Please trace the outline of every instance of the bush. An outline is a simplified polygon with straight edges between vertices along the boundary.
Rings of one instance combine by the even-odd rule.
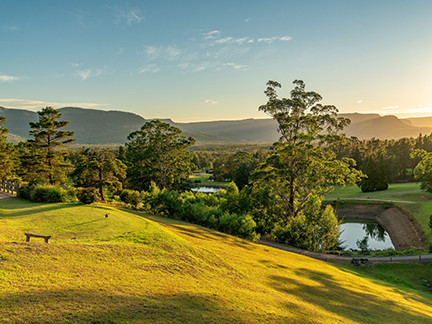
[[[143,196],[139,191],[133,190],[123,190],[120,195],[120,200],[126,203],[130,204],[135,207],[137,207],[141,202],[142,204]]]
[[[28,185],[26,186],[20,186],[20,187],[17,194],[18,198],[29,200],[30,200],[30,195],[32,190],[34,189],[35,185]]]
[[[62,188],[58,186],[50,185],[34,185],[20,187],[18,193],[18,197],[20,198],[29,200],[37,202],[45,202],[49,203],[64,202],[68,200],[68,192]]]
[[[94,202],[98,201],[99,197],[99,193],[97,189],[95,188],[78,188],[77,191],[77,197],[79,201],[83,204],[90,204]]]

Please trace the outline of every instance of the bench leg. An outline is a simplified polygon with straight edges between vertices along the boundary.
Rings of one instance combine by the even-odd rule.
[[[48,239],[49,240],[48,238],[43,238],[45,239],[45,243],[49,243]]]
[[[26,242],[29,242],[30,240],[30,236],[26,236]]]

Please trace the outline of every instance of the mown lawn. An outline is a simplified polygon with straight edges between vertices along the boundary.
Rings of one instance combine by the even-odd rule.
[[[193,181],[200,181],[199,185],[200,184],[202,186],[209,186],[214,185],[225,186],[229,184],[229,182],[221,182],[209,180],[209,179],[212,175],[213,174],[202,173],[200,174],[194,174],[190,176],[190,179]]]
[[[142,323],[256,323],[261,322],[284,323],[290,322],[307,323],[385,323],[431,322],[432,316],[432,294],[418,291],[416,287],[385,282],[358,272],[354,269],[336,266],[295,254],[266,247],[183,222],[100,205],[90,206],[59,204],[37,204],[14,199],[0,201],[0,323],[32,322],[37,323]],[[26,244],[24,235],[26,231],[51,235],[50,245],[36,239]]]
[[[429,226],[429,220],[432,213],[432,194],[425,192],[420,189],[420,183],[413,183],[390,184],[388,190],[367,193],[363,193],[358,186],[350,186],[337,188],[332,192],[326,196],[326,200],[348,199],[381,199],[390,200],[402,206],[413,213],[425,232],[430,242],[432,243],[432,232]],[[403,201],[413,202],[412,204],[404,203]]]

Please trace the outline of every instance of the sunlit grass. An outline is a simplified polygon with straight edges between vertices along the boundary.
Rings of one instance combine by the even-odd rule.
[[[194,225],[170,219],[106,207],[59,204],[36,204],[14,199],[0,202],[0,323],[28,322],[43,323],[73,322],[128,323],[133,322],[166,323],[255,323],[259,322],[338,323],[428,322],[432,317],[432,294],[417,294],[415,287],[385,285],[380,281],[357,275],[353,270],[338,267],[302,256],[252,243]],[[25,244],[23,230],[52,235],[51,244],[35,239]],[[104,216],[107,210],[110,214],[108,218]]]
[[[200,184],[202,186],[206,186],[206,185],[210,186],[213,185],[220,185],[222,186],[227,185],[230,183],[228,182],[223,182],[213,181],[209,179],[212,175],[213,174],[209,174],[205,173],[206,174],[194,174],[190,176],[190,179],[193,181],[200,181],[199,185]]]

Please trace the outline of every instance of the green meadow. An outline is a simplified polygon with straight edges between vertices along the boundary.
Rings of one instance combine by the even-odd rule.
[[[194,174],[189,177],[190,180],[195,181],[199,181],[199,184],[202,186],[210,186],[214,185],[221,186],[226,186],[230,183],[228,182],[221,182],[210,180],[210,178],[212,175],[213,174],[202,173],[200,174]]]
[[[50,204],[32,203],[14,198],[0,201],[0,323],[250,323],[270,322],[277,323],[430,323],[432,316],[432,292],[416,282],[423,279],[432,282],[430,265],[405,266],[404,270],[384,271],[381,267],[361,269],[335,265],[253,243],[198,226],[175,220],[104,205]],[[30,243],[25,242],[24,232],[51,235],[50,244],[44,244],[43,239],[32,238]],[[411,277],[400,274],[412,270]]]

